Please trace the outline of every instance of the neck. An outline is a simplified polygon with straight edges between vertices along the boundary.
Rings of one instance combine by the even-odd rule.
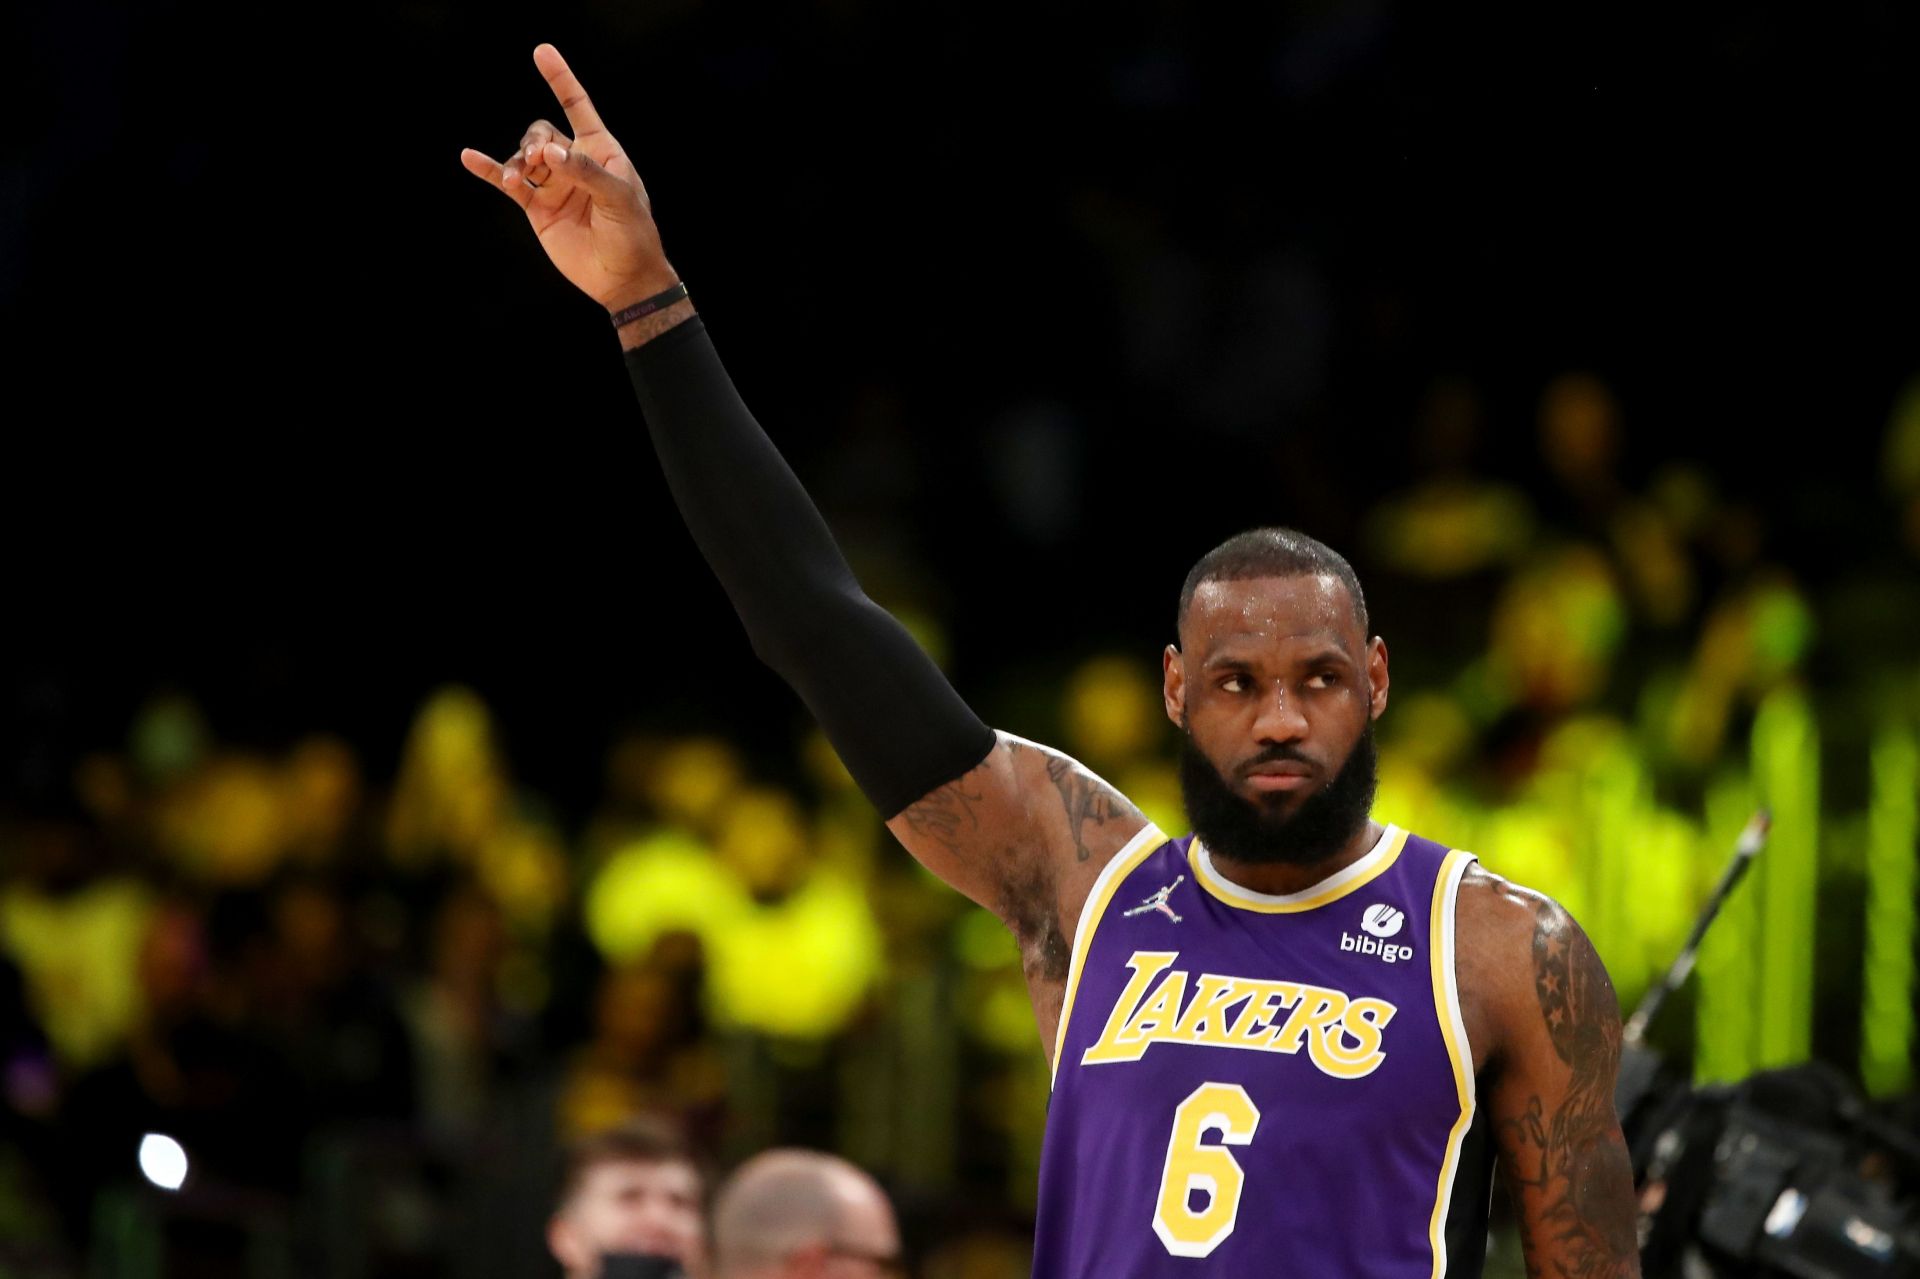
[[[1383,835],[1386,827],[1369,819],[1338,851],[1312,863],[1256,863],[1230,859],[1208,847],[1213,866],[1221,875],[1236,885],[1251,891],[1269,895],[1289,895],[1310,888],[1357,861],[1375,846]]]

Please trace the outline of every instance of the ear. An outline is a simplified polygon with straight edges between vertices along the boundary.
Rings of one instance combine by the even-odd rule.
[[[565,1271],[571,1274],[584,1272],[588,1267],[588,1258],[570,1221],[562,1214],[556,1214],[548,1221],[547,1238],[550,1251]]]
[[[1163,700],[1165,710],[1169,718],[1176,726],[1181,724],[1184,716],[1184,664],[1182,656],[1176,645],[1168,644],[1163,653]]]
[[[1370,715],[1377,720],[1387,707],[1390,681],[1387,648],[1383,639],[1376,636],[1369,645],[1367,672],[1371,693]]]

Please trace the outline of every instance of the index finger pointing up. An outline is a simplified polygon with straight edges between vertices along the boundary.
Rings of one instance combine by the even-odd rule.
[[[576,143],[593,134],[605,132],[605,128],[585,91],[557,49],[549,42],[536,47],[534,54],[536,65],[555,93],[572,127]]]

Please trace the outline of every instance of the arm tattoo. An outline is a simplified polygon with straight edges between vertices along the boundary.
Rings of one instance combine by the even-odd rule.
[[[911,831],[938,841],[949,853],[959,855],[971,840],[977,839],[981,824],[977,807],[986,797],[978,781],[969,783],[969,773],[934,790],[901,812]]]
[[[1113,818],[1126,815],[1130,807],[1116,794],[1081,769],[1069,757],[1050,755],[1046,762],[1047,773],[1061,797],[1075,845],[1077,861],[1088,861],[1092,854],[1081,832],[1088,821],[1100,825]]]
[[[1573,1075],[1556,1110],[1548,1114],[1538,1093],[1528,1100],[1524,1114],[1500,1120],[1500,1137],[1509,1154],[1515,1193],[1541,1199],[1538,1215],[1521,1212],[1522,1242],[1529,1275],[1552,1273],[1578,1279],[1638,1275],[1629,1159],[1619,1130],[1612,1093],[1619,1058],[1621,1028],[1617,1004],[1602,965],[1584,934],[1558,909],[1547,905],[1538,912],[1532,946],[1535,991],[1553,1049]]]

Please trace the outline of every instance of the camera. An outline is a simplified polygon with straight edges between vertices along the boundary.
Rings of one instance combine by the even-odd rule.
[[[604,1253],[601,1258],[600,1279],[686,1279],[685,1272],[675,1259],[663,1256],[633,1253]]]
[[[1901,1105],[1873,1107],[1837,1072],[1819,1063],[1762,1073],[1734,1085],[1694,1089],[1673,1077],[1653,1054],[1629,1047],[1624,1057],[1617,1103],[1628,1142],[1639,1203],[1638,1228],[1645,1279],[1730,1279],[1734,1276],[1790,1276],[1794,1279],[1920,1279],[1920,1141]]]

